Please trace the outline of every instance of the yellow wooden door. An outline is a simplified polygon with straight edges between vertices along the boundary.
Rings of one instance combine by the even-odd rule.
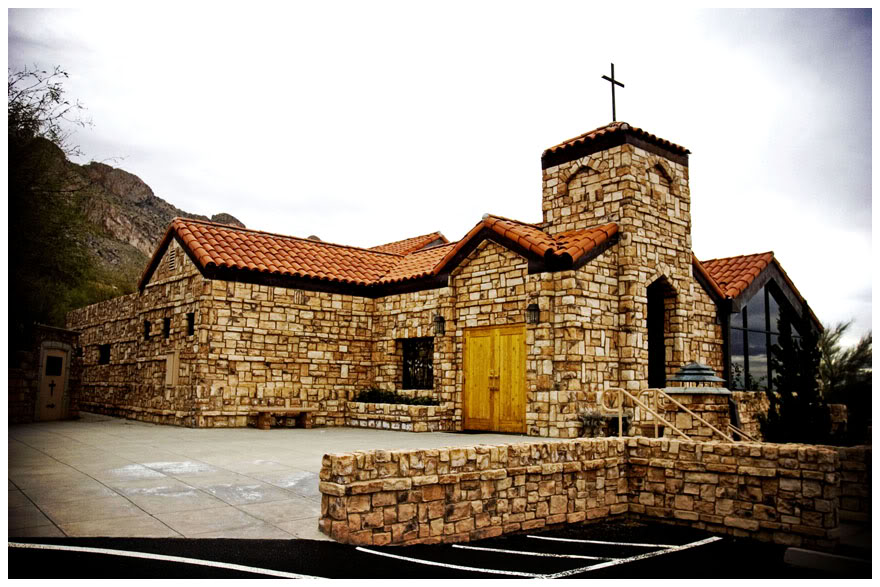
[[[525,433],[526,390],[525,369],[526,362],[524,325],[472,328],[464,332],[464,368],[465,374],[464,397],[464,429]]]

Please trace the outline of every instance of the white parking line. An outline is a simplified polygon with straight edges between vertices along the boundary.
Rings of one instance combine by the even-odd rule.
[[[595,560],[619,560],[612,557],[599,557],[583,555],[536,552],[523,551],[470,546],[457,544],[452,544],[453,548],[510,554],[544,557],[567,558]]]
[[[554,541],[578,543],[597,544],[605,545],[622,546],[647,547],[650,548],[674,548],[678,545],[662,544],[632,543],[624,542],[614,542],[593,540],[575,539],[530,535],[526,535],[529,538]]]
[[[372,554],[420,564],[462,570],[502,575],[518,576],[532,578],[544,578],[544,575],[523,572],[481,568],[450,564],[419,559],[375,551],[358,546],[356,550]]]
[[[578,574],[628,563],[649,558],[672,553],[700,546],[721,540],[721,537],[711,537],[700,541],[688,544],[673,547],[658,551],[647,553],[623,559],[614,560],[607,562],[562,572],[542,576],[543,579],[554,579]]]
[[[297,574],[274,570],[227,563],[141,552],[97,548],[43,544],[36,544],[9,542],[7,547],[14,548],[37,549],[77,552],[164,561],[233,570],[282,578],[309,579],[323,579],[321,577]]]

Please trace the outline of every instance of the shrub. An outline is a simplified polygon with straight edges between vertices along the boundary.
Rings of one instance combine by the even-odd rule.
[[[371,403],[398,404],[438,406],[440,402],[432,398],[420,397],[410,397],[402,395],[392,391],[385,391],[375,387],[371,387],[360,392],[351,400],[356,402]]]

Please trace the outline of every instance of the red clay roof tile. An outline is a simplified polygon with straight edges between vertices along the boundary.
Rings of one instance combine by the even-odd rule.
[[[610,134],[628,131],[645,140],[659,145],[671,150],[686,154],[691,152],[686,148],[656,136],[641,129],[630,125],[625,122],[617,121],[564,141],[556,145],[545,150],[542,157],[577,145],[593,141]]]
[[[449,242],[444,235],[438,231],[428,234],[372,247],[368,248],[370,250],[393,253],[406,255],[406,254],[417,251],[438,240],[445,244]]]
[[[704,268],[718,285],[725,296],[731,298],[737,298],[751,283],[774,259],[773,251],[760,254],[746,255],[709,260],[701,262]]]
[[[435,274],[440,271],[462,251],[472,239],[485,230],[489,230],[502,238],[510,241],[542,258],[568,256],[570,261],[575,262],[588,252],[604,243],[617,233],[619,227],[613,222],[604,225],[562,233],[555,237],[547,234],[540,227],[502,217],[487,214],[462,240],[449,248],[447,254],[438,264],[434,271]]]

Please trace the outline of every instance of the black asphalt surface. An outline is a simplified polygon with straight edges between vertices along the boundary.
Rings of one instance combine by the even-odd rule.
[[[848,573],[832,575],[784,564],[785,547],[726,537],[703,543],[713,535],[687,528],[619,522],[575,527],[549,532],[526,533],[458,545],[359,548],[327,541],[283,540],[85,538],[43,539],[9,539],[8,570],[9,579],[40,578],[91,578],[159,579],[176,578],[278,578],[280,572],[313,578],[353,579],[484,578],[494,579],[543,578],[797,578],[870,577],[870,568],[859,567]],[[162,555],[230,565],[241,565],[250,569],[220,568],[192,563],[113,555],[13,547],[15,542],[119,550],[146,556]],[[550,540],[545,538],[626,543],[604,544]],[[676,552],[668,546],[701,544]]]

